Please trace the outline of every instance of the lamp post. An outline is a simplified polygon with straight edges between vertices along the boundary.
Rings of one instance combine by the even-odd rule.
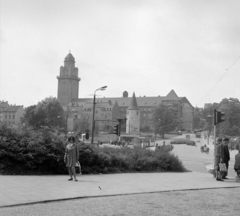
[[[209,114],[207,117],[207,122],[208,126],[207,130],[208,128],[208,138],[207,143],[209,146],[209,138],[211,134],[212,130],[212,125],[213,127],[212,122],[212,115]]]
[[[96,97],[96,91],[101,90],[101,91],[106,90],[107,86],[102,86],[104,87],[99,88],[94,91],[93,108],[92,119],[92,133],[91,144],[95,143],[94,142],[94,137],[95,123],[95,107],[96,101],[95,103]]]
[[[69,113],[73,112],[74,111],[76,110],[74,109],[72,109],[69,111],[67,106],[67,110],[66,123],[66,135],[68,132],[68,121]]]

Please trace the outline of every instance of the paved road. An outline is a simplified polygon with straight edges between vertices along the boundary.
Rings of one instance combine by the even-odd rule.
[[[174,145],[174,148],[173,153],[174,153],[179,156],[179,157],[183,162],[186,168],[192,171],[206,173],[206,172],[205,168],[207,164],[212,164],[214,160],[214,155],[213,151],[214,147],[211,141],[209,146],[210,150],[209,154],[200,152],[200,147],[205,144],[207,144],[207,141],[203,139],[204,138],[200,139],[195,138],[194,134],[191,135],[191,140],[195,141],[197,145],[196,147],[184,145]],[[234,169],[233,170],[235,159],[235,155],[237,154],[237,150],[233,150],[235,151],[230,151],[230,159],[231,157],[229,164],[229,176],[233,176],[232,177],[236,176]]]
[[[174,144],[174,148],[172,152],[177,155],[184,165],[188,170],[197,172],[206,173],[206,168],[205,170],[206,165],[211,164],[213,164],[214,159],[213,148],[214,150],[213,144],[213,140],[211,139],[210,138],[208,148],[209,146],[210,150],[209,154],[200,152],[200,147],[208,143],[207,140],[202,137],[201,139],[195,137],[195,134],[189,134],[191,140],[195,141],[197,146],[196,147],[183,144]],[[231,159],[229,165],[229,176],[233,177],[236,176],[234,169],[233,170],[235,155],[237,154],[237,150],[235,150],[230,152],[230,155]],[[184,138],[186,137],[186,134],[182,134],[184,135],[174,137],[170,139],[157,140],[158,145],[162,145],[164,140],[166,144],[169,144],[172,140]],[[106,144],[103,146],[111,146],[117,148],[121,148],[118,146],[108,145]],[[149,149],[154,151],[156,147],[150,147]],[[154,146],[154,143],[151,143],[151,146]]]

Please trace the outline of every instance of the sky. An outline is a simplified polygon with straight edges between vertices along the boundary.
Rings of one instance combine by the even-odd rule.
[[[64,66],[64,59],[70,51],[75,58],[81,80],[79,84],[79,98],[92,97],[95,90],[103,86],[108,86],[106,91],[97,91],[97,97],[121,97],[125,89],[131,97],[134,91],[137,96],[165,96],[173,89],[179,97],[186,96],[193,106],[203,107],[205,103],[219,102],[224,98],[240,98],[240,4],[239,0],[204,0],[198,1],[186,0],[45,0],[0,0],[0,99],[12,104],[28,106],[35,104],[47,97],[57,97],[58,76],[60,72],[60,66]]]

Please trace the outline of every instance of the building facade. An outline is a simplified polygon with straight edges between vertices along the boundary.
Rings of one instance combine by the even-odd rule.
[[[0,101],[0,122],[4,121],[3,120],[3,111],[5,110],[10,106],[7,101]]]
[[[69,114],[73,119],[71,124],[74,124],[74,119],[88,118],[91,123],[92,118],[93,98],[78,98],[79,83],[80,79],[78,76],[78,70],[75,66],[75,59],[70,52],[66,57],[64,63],[64,67],[61,66],[60,71],[60,76],[57,77],[58,81],[58,99],[62,106]],[[165,104],[173,107],[178,125],[176,129],[181,130],[192,130],[193,124],[194,107],[191,104],[186,97],[179,97],[173,89],[165,96],[153,96],[149,97],[143,96],[135,97],[136,102],[139,110],[140,126],[139,125],[140,130],[148,129],[152,129],[152,118],[154,111],[158,105]],[[103,123],[107,118],[109,121],[113,121],[116,119],[127,119],[128,115],[127,110],[131,103],[132,98],[128,96],[128,92],[124,90],[122,97],[100,98],[96,98],[96,102],[95,119],[100,121],[102,117]],[[107,106],[115,106],[115,108],[111,107],[105,109],[110,109],[108,115],[106,110],[97,107],[104,106],[103,104],[108,104]],[[129,123],[128,121],[123,129],[127,131],[127,125]]]
[[[22,116],[23,118],[24,112],[23,106],[9,106],[9,107],[2,111],[3,122],[10,126],[13,125],[20,123]]]

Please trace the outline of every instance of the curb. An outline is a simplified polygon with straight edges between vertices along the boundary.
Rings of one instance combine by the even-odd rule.
[[[20,206],[24,206],[38,204],[48,203],[64,201],[70,200],[81,199],[89,199],[94,198],[109,197],[120,196],[137,195],[146,194],[161,193],[176,192],[185,191],[189,191],[206,190],[210,190],[223,189],[236,188],[240,188],[240,184],[239,186],[221,187],[202,188],[185,189],[167,190],[160,191],[146,192],[127,193],[110,195],[105,195],[89,196],[85,196],[68,198],[64,198],[49,200],[45,200],[33,202],[17,204],[10,205],[6,205],[0,206],[0,210],[2,208],[16,207]]]

